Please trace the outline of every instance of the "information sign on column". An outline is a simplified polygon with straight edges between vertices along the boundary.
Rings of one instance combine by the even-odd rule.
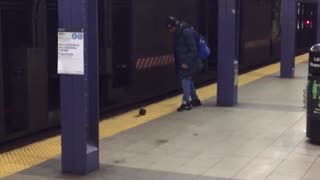
[[[58,74],[80,75],[84,75],[84,33],[82,32],[73,32],[59,31],[58,34]]]

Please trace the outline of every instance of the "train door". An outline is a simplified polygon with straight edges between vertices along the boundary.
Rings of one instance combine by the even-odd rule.
[[[281,24],[280,20],[281,14],[281,6],[282,0],[272,0],[272,24],[271,39],[272,61],[279,61],[280,59],[281,40]]]
[[[207,23],[207,32],[208,44],[212,52],[208,59],[208,65],[209,69],[211,68],[215,69],[217,66],[217,61],[218,37],[218,1],[207,0],[206,3],[207,17],[206,21],[207,19],[206,25]]]
[[[113,80],[113,87],[117,88],[122,87],[127,87],[130,83],[132,69],[131,62],[132,62],[130,49],[131,45],[131,0],[112,0],[112,21],[111,19],[112,25],[111,29],[109,29],[108,33],[108,37],[112,37],[112,54]],[[109,35],[112,34],[112,36]]]
[[[309,51],[310,47],[316,43],[317,20],[317,4],[315,3],[311,3],[307,2],[303,3],[304,2],[299,2],[297,5],[297,21],[296,42],[296,48],[297,54],[302,54]]]
[[[16,1],[11,3],[12,7],[15,10],[10,10],[9,7],[3,6],[3,24],[2,28],[3,36],[3,46],[4,52],[3,56],[4,76],[4,100],[6,112],[5,116],[6,120],[6,132],[11,133],[18,130],[27,130],[27,121],[23,119],[27,116],[27,108],[24,99],[27,95],[26,94],[25,85],[22,81],[27,80],[24,76],[25,70],[23,67],[14,66],[13,62],[10,62],[14,54],[19,54],[16,52],[12,52],[18,46],[24,46],[31,41],[31,35],[26,33],[31,30],[29,26],[23,23],[17,23],[22,21],[29,22],[22,17],[26,17],[25,10],[26,8],[24,3]],[[24,31],[18,33],[16,29],[24,29]]]
[[[131,44],[131,0],[99,0],[99,12],[98,10],[99,18],[99,47],[100,77],[100,106],[103,110],[103,107],[112,105],[113,103],[111,100],[112,92],[119,92],[115,89],[123,89],[127,88],[131,85],[132,79],[132,59],[130,50]]]
[[[111,19],[112,21],[112,1],[110,0],[99,0],[98,3],[98,30],[99,36],[98,41],[99,39],[99,91],[100,95],[99,96],[100,110],[103,110],[104,107],[111,104],[109,98],[110,89],[112,88],[112,66],[112,36],[111,32],[112,24]]]
[[[59,115],[60,105],[60,79],[58,74],[57,73],[57,40],[58,18],[58,0],[46,0],[47,2],[47,28],[48,32],[47,37],[47,57],[48,79],[48,117],[49,125],[57,125],[60,121]]]
[[[9,0],[5,3],[1,4],[1,15],[2,25],[1,30],[2,34],[3,60],[4,97],[5,119],[5,125],[7,136],[17,133],[24,133],[29,132],[46,127],[47,113],[47,79],[46,81],[47,74],[45,58],[46,51],[44,45],[46,42],[45,36],[46,32],[46,28],[44,28],[45,10],[42,8],[46,6],[45,1],[33,0],[34,1],[16,0]]]
[[[240,2],[241,15],[241,33],[240,37],[241,41],[240,50],[240,69],[252,68],[271,62],[272,56],[271,48],[271,35],[272,13],[272,2],[269,0],[245,0]]]

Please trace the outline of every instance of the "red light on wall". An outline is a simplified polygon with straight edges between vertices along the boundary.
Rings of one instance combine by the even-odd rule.
[[[306,22],[307,25],[310,25],[311,23],[308,19]]]

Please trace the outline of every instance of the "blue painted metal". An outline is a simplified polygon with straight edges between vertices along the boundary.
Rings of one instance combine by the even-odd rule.
[[[282,0],[282,6],[281,25],[282,31],[281,38],[282,36],[281,43],[281,78],[293,78],[295,73],[295,65],[294,58],[295,60],[296,42],[296,23],[297,15],[296,17],[297,11],[297,1],[295,0]]]
[[[59,29],[82,31],[84,32],[84,64],[85,72],[84,76],[76,75],[61,75],[61,116],[62,120],[61,124],[62,128],[62,172],[76,174],[84,175],[99,168],[99,142],[98,138],[99,104],[98,79],[98,35],[97,6],[97,0],[58,0],[59,10]]]
[[[218,0],[218,10],[219,8],[218,19],[218,81],[217,104],[219,106],[233,106],[237,104],[238,85],[237,82],[238,71],[239,43],[239,27],[238,22],[239,7],[238,9],[239,0]]]

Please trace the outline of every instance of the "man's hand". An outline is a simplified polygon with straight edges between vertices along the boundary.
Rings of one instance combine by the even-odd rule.
[[[189,67],[187,64],[183,64],[182,63],[181,68],[186,69],[190,68]]]

